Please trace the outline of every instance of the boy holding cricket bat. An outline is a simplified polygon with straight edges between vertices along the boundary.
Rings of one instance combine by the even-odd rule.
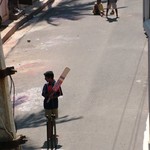
[[[51,117],[50,116],[52,115],[50,114],[55,114],[55,117],[58,118],[58,97],[63,95],[61,87],[58,87],[60,88],[56,91],[53,90],[53,86],[55,85],[56,81],[54,79],[54,75],[53,71],[48,71],[44,73],[45,79],[48,82],[43,86],[42,95],[44,98],[44,102],[45,116]]]

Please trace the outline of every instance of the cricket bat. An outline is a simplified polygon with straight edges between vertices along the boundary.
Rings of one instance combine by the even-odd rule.
[[[57,91],[60,87],[66,77],[70,70],[70,68],[66,67],[63,71],[59,78],[55,84],[52,89],[53,92],[49,95],[49,100],[48,98],[47,103],[50,101],[50,97],[56,92],[57,92]]]
[[[53,91],[56,92],[57,92],[57,91],[63,82],[70,70],[70,68],[66,67],[63,71],[59,78],[53,87]]]

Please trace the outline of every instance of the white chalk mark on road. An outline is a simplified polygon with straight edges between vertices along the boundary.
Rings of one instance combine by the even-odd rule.
[[[36,88],[32,88],[28,90],[25,92],[19,93],[16,95],[15,106],[17,110],[22,111],[29,111],[37,109],[40,107],[43,108],[43,96],[42,98],[41,93],[42,89],[38,87]]]

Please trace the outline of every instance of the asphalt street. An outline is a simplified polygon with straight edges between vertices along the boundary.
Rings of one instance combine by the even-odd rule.
[[[113,16],[106,17],[94,16],[92,12],[94,1],[88,0],[80,0],[76,1],[70,0],[59,1],[59,2],[47,11],[42,12],[36,16],[16,32],[3,46],[4,51],[11,48],[11,52],[7,55],[6,60],[7,66],[14,66],[18,72],[13,77],[16,89],[15,115],[17,124],[18,134],[22,133],[28,137],[28,142],[23,146],[23,150],[46,149],[46,120],[44,116],[43,103],[43,99],[41,95],[42,88],[45,82],[43,73],[48,70],[54,70],[56,80],[66,66],[72,69],[62,85],[64,96],[59,99],[59,118],[57,121],[57,132],[59,135],[59,144],[58,149],[71,150],[143,150],[144,133],[146,129],[146,122],[148,114],[147,98],[147,40],[143,30],[142,13],[142,2],[139,0],[126,0],[118,1],[118,6],[119,18],[117,19]],[[104,8],[106,8],[106,2],[103,1]]]

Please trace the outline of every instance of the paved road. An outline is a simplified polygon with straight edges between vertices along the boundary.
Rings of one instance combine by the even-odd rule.
[[[17,45],[13,48],[11,53],[7,56],[6,61],[7,65],[14,65],[18,72],[14,77],[16,88],[16,118],[18,126],[18,133],[23,133],[29,137],[29,141],[24,147],[25,150],[41,149],[45,147],[46,134],[45,121],[42,105],[41,89],[44,83],[43,72],[50,69],[55,72],[55,76],[57,79],[66,65],[72,69],[62,87],[64,94],[63,98],[60,98],[60,107],[59,114],[60,118],[57,121],[57,126],[59,137],[59,146],[65,150],[119,150],[141,150],[143,147],[144,132],[146,128],[146,121],[148,112],[147,105],[147,40],[144,34],[142,23],[142,2],[139,0],[123,0],[118,2],[119,12],[120,18],[116,20],[113,15],[108,18],[97,16],[93,16],[91,12],[93,7],[94,1],[87,0],[71,1],[66,0],[59,3],[56,6],[40,16],[38,16],[23,27],[4,45],[4,50],[7,45],[18,41]],[[18,36],[23,33],[24,36],[18,40]],[[104,7],[107,5],[104,2]]]

